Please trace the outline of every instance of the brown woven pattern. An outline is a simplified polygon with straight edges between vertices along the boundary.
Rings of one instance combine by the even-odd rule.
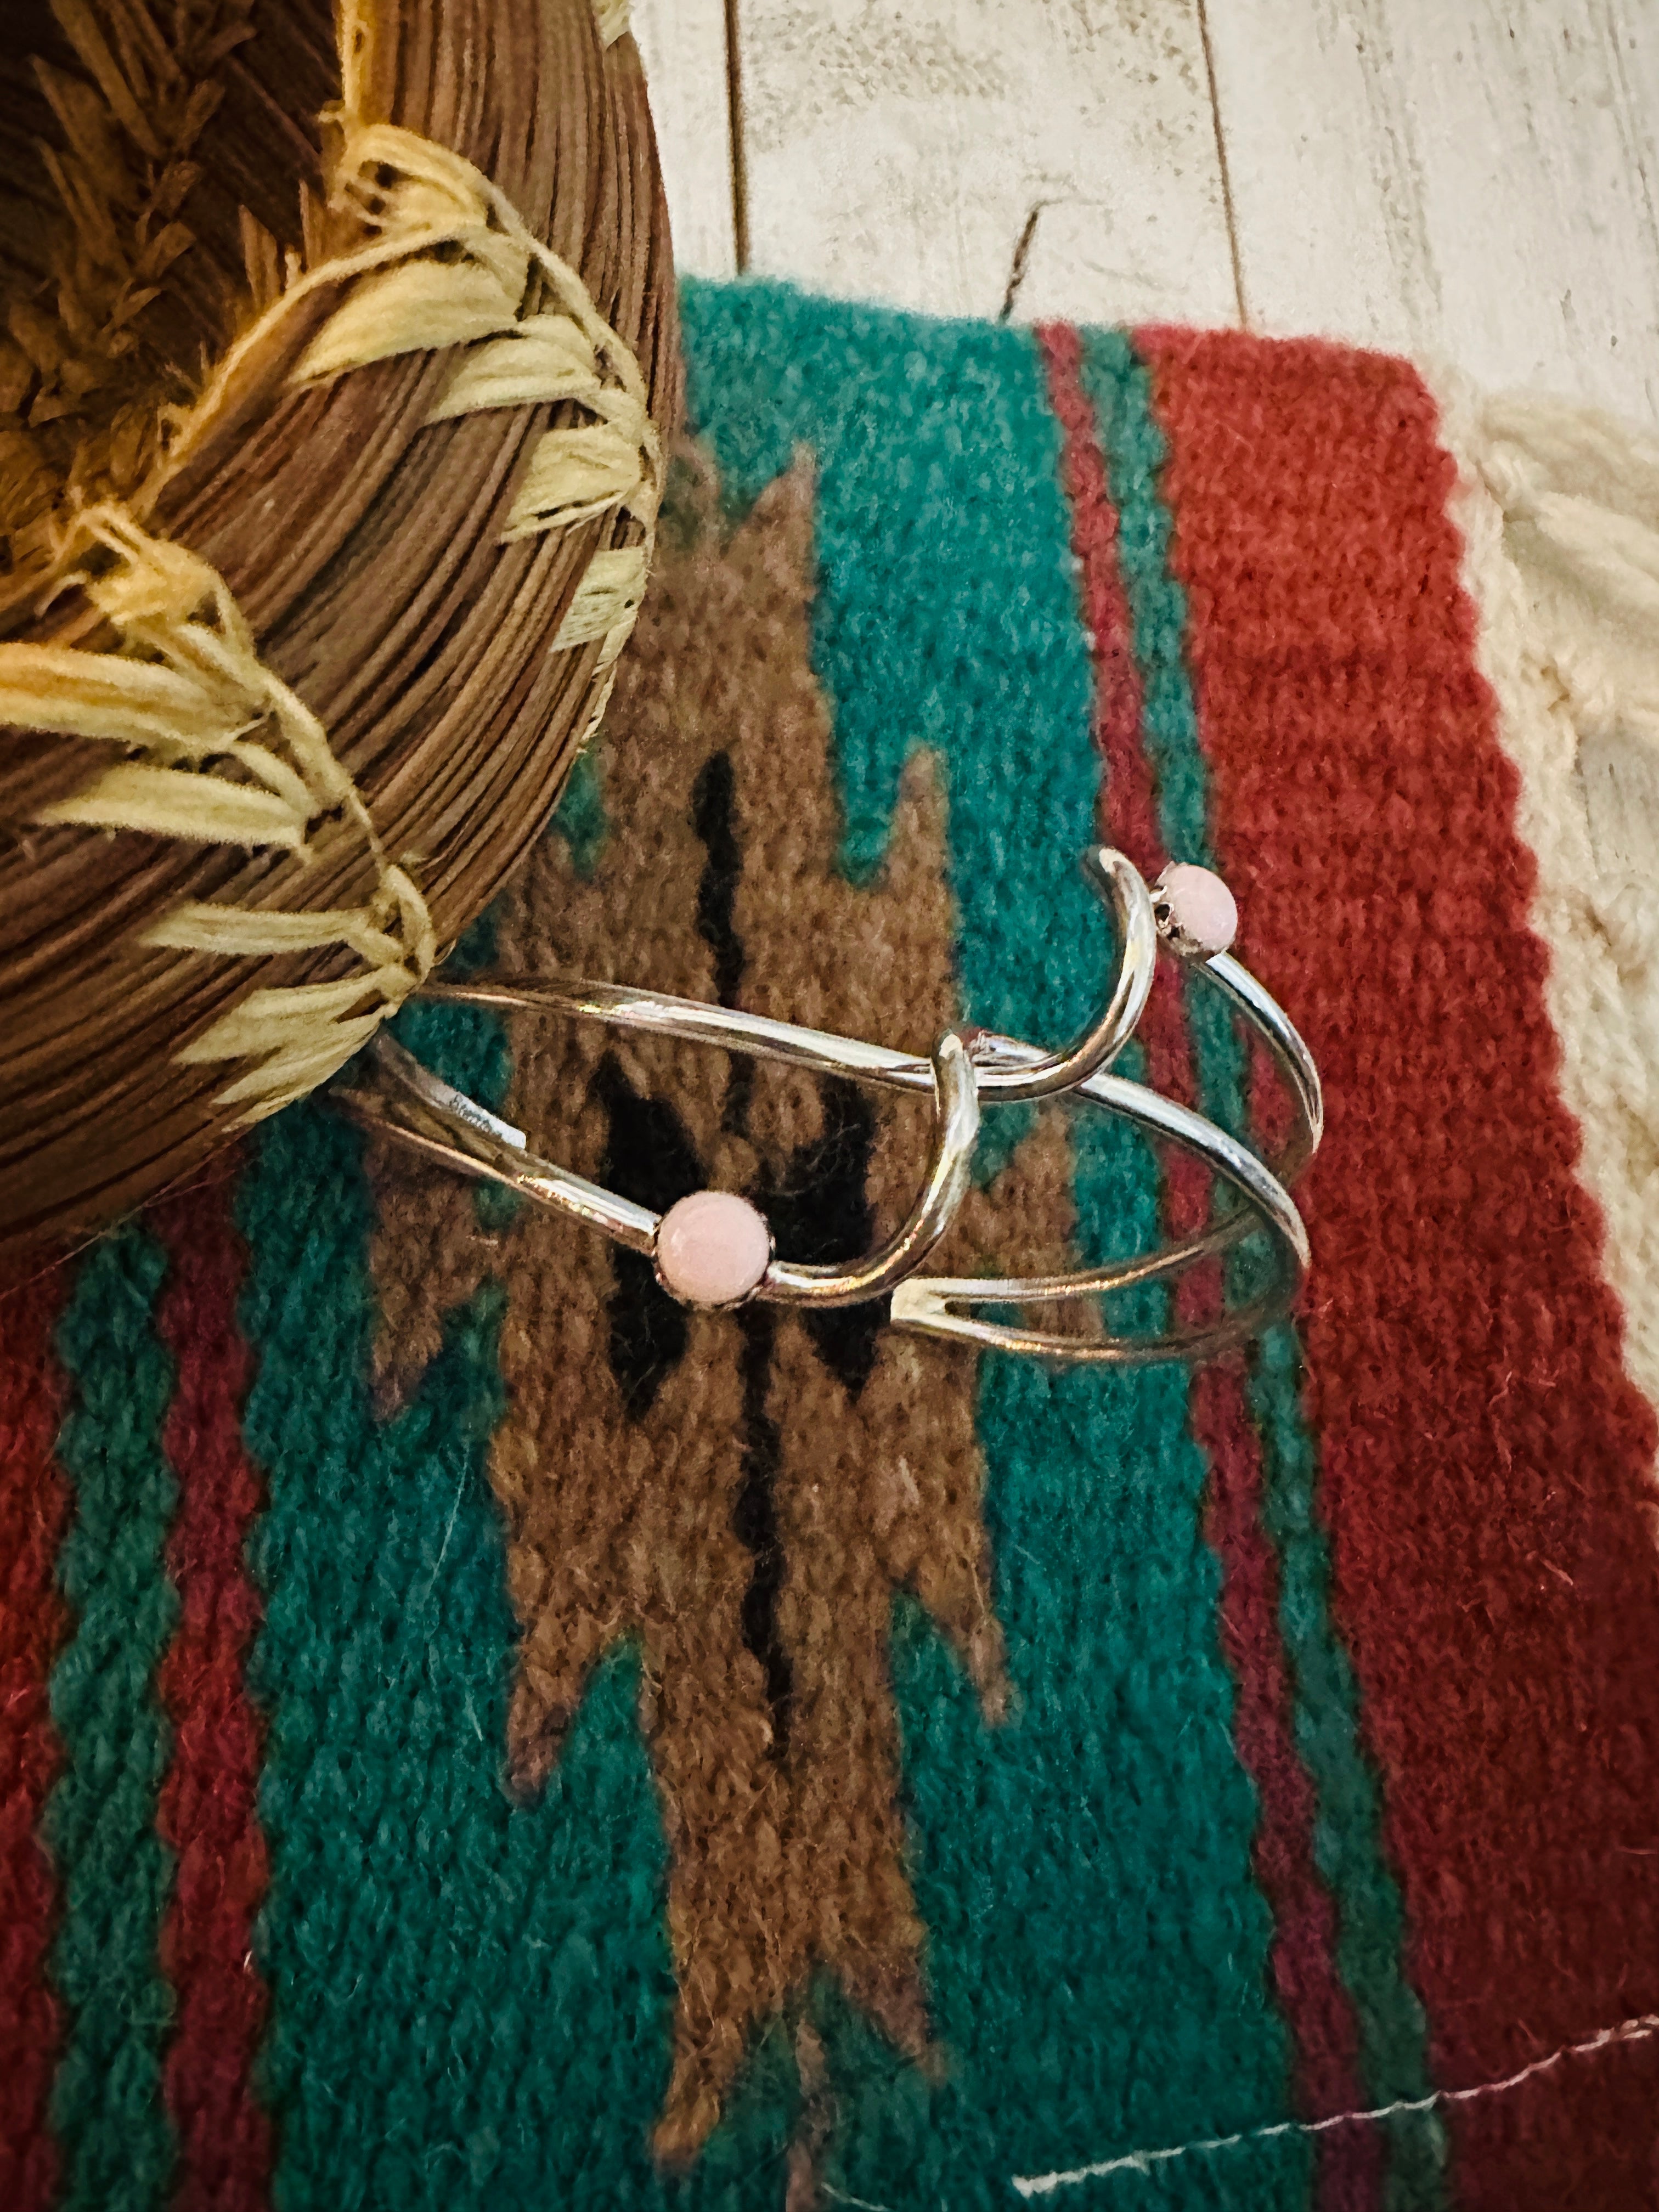
[[[659,2155],[687,2157],[712,2130],[755,2027],[797,2000],[820,1964],[912,2056],[932,2063],[919,1921],[906,1872],[885,1626],[895,1588],[909,1587],[954,1641],[992,1720],[1006,1709],[1002,1636],[994,1613],[969,1352],[887,1331],[881,1306],[786,1318],[766,1306],[679,1318],[637,1257],[532,1208],[497,1233],[481,1228],[473,1189],[400,1152],[374,1158],[382,1214],[372,1255],[382,1312],[378,1375],[386,1409],[404,1401],[440,1346],[443,1319],[491,1276],[507,1291],[500,1352],[511,1407],[491,1455],[522,1642],[508,1723],[507,1768],[520,1789],[539,1788],[556,1762],[593,1662],[621,1636],[641,1639],[645,1729],[662,1790],[672,1862],[669,1913],[678,1983],[672,2080],[655,2138]],[[559,838],[544,842],[507,897],[497,953],[507,969],[615,976],[924,1050],[956,1013],[944,802],[933,761],[919,756],[908,774],[881,878],[856,888],[839,871],[829,717],[810,664],[813,469],[802,459],[727,540],[708,482],[680,483],[654,586],[599,746],[605,808],[616,826],[588,880]],[[679,1191],[638,1188],[639,1175],[665,1174],[759,1194],[792,1257],[814,1224],[873,1241],[903,1218],[927,1152],[926,1106],[686,1046],[518,1015],[508,1110],[549,1155],[662,1205]],[[971,1193],[940,1264],[1064,1267],[1073,1218],[1069,1136],[1059,1114],[1042,1118],[990,1189]]]
[[[638,522],[618,515],[505,547],[499,543],[525,461],[556,415],[547,406],[495,411],[425,427],[451,362],[437,354],[380,362],[312,391],[286,388],[296,360],[330,307],[326,295],[281,325],[146,522],[217,568],[253,626],[264,661],[313,708],[368,805],[385,849],[416,875],[443,943],[485,904],[545,820],[592,709],[599,645],[547,652],[594,552],[637,538]],[[0,587],[0,635],[85,645],[102,641],[78,593],[38,604],[49,521],[77,496],[126,495],[153,454],[161,409],[188,402],[211,361],[268,301],[289,253],[312,264],[342,243],[320,198],[327,141],[317,110],[340,88],[332,22],[314,0],[219,0],[173,9],[154,0],[34,0],[8,13],[0,153],[11,198],[0,224],[8,336],[0,366],[0,507],[10,568]],[[349,967],[339,951],[231,961],[137,945],[135,933],[184,897],[261,909],[292,901],[283,860],[33,820],[102,765],[82,739],[0,733],[0,1239],[9,1244],[106,1218],[179,1176],[226,1130],[223,1067],[180,1066],[175,1054],[255,988],[334,980]],[[588,0],[381,0],[374,13],[374,111],[471,160],[584,279],[598,311],[639,357],[659,422],[672,421],[678,402],[672,267],[641,72],[631,40],[603,47]],[[304,887],[307,908],[354,906],[372,884],[359,837],[320,837]]]

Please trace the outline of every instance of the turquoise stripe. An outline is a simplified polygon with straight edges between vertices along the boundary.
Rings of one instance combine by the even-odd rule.
[[[1030,335],[983,325],[940,324],[817,300],[765,283],[729,288],[689,283],[683,295],[691,418],[715,447],[727,501],[744,510],[806,442],[821,465],[813,659],[833,720],[836,761],[846,818],[841,860],[850,878],[865,881],[881,863],[905,761],[928,747],[943,764],[950,799],[951,879],[960,918],[958,957],[966,1017],[988,1027],[1064,1039],[1094,1010],[1102,958],[1100,913],[1075,864],[1092,830],[1096,774],[1088,735],[1091,690],[1057,477],[1058,441]],[[1028,1123],[1006,1112],[988,1121],[981,1172],[994,1171]]]
[[[1316,1862],[1335,1897],[1339,1924],[1337,1969],[1357,2008],[1363,2080],[1372,2103],[1423,2097],[1429,2090],[1426,2016],[1404,1972],[1404,1905],[1382,1845],[1381,1793],[1358,1739],[1358,1686],[1330,1612],[1330,1548],[1318,1506],[1317,1449],[1300,1412],[1300,1346],[1291,1324],[1272,1331],[1250,1367],[1249,1404],[1264,1451],[1263,1522],[1281,1568],[1280,1626],[1292,1671],[1295,1738],[1316,1791]],[[1214,866],[1209,781],[1187,659],[1188,614],[1185,591],[1169,568],[1173,522],[1160,491],[1168,446],[1154,415],[1150,374],[1123,333],[1097,331],[1085,337],[1084,383],[1097,416],[1113,496],[1120,509],[1124,581],[1147,702],[1146,744],[1154,771],[1161,836],[1169,854]],[[1219,993],[1194,985],[1188,994],[1200,1097],[1206,1111],[1231,1128],[1247,1127],[1245,1051]],[[1441,2203],[1443,2130],[1431,2115],[1394,2122],[1388,2200],[1404,2208]]]
[[[1231,1744],[1231,1686],[1216,1645],[1217,1565],[1200,1532],[1204,1467],[1189,1437],[1182,1373],[1051,1376],[1026,1363],[986,1361],[979,1403],[1000,1616],[1008,1636],[1016,1717],[988,1731],[954,1660],[917,1607],[897,1607],[894,1651],[917,1899],[928,1929],[932,2002],[947,2062],[938,2081],[896,2058],[860,2021],[825,1995],[819,2007],[842,2117],[828,2178],[842,2194],[907,2212],[1012,2203],[1010,2178],[1232,2129],[1290,2110],[1288,2039],[1266,1997],[1269,1917],[1249,1872],[1254,1798]],[[829,305],[773,285],[689,286],[684,297],[692,410],[735,505],[747,505],[806,442],[820,465],[814,665],[833,708],[849,873],[879,863],[904,757],[919,744],[936,749],[946,777],[963,999],[973,1018],[1033,1037],[1064,1037],[1096,1003],[1102,967],[1099,926],[1073,860],[1092,833],[1098,773],[1091,735],[1091,682],[1059,477],[1060,440],[1030,334]],[[1152,1159],[1129,1131],[1079,1125],[1079,1237],[1096,1250],[1125,1249],[1153,1230],[1157,1186]],[[1305,2199],[1308,2146],[1296,2138],[1243,2151],[1229,2179],[1253,2206],[1299,2206]],[[1133,2182],[1140,2205],[1190,2201],[1191,2175],[1170,2168]],[[1105,2187],[1067,2202],[1114,2203]]]
[[[1095,413],[1111,493],[1119,516],[1119,562],[1131,619],[1133,651],[1143,687],[1143,746],[1152,772],[1160,832],[1169,855],[1212,867],[1207,771],[1199,738],[1196,708],[1187,667],[1188,611],[1185,590],[1170,572],[1169,557],[1173,524],[1158,488],[1168,448],[1152,410],[1151,380],[1124,333],[1110,330],[1085,332],[1082,381]]]
[[[1287,1323],[1269,1333],[1250,1371],[1250,1406],[1264,1448],[1263,1522],[1279,1553],[1281,1577],[1280,1621],[1296,1682],[1295,1737],[1316,1792],[1316,1859],[1338,1903],[1338,1968],[1358,2007],[1362,2072],[1369,2097],[1377,2106],[1424,2097],[1431,2089],[1426,2014],[1404,1970],[1406,1929],[1403,1900],[1383,1850],[1382,1791],[1358,1738],[1359,1691],[1352,1666],[1331,1621],[1329,1538],[1319,1513],[1317,1452],[1302,1414],[1301,1349],[1295,1328]],[[1389,2124],[1391,2145],[1387,2202],[1404,2212],[1443,2205],[1447,2137],[1437,2116],[1407,2116]]]
[[[142,1229],[131,1226],[94,1243],[83,1261],[57,1334],[57,1347],[75,1390],[58,1440],[58,1457],[74,1491],[74,1516],[59,1554],[59,1581],[76,1626],[51,1676],[51,1709],[67,1764],[46,1806],[43,1832],[63,1881],[63,1919],[51,1957],[51,1974],[69,2012],[66,2040],[51,2101],[51,2122],[61,2146],[65,2212],[155,2212],[164,2203],[175,2147],[162,2096],[162,2054],[173,1995],[161,1968],[157,1933],[172,1882],[173,1858],[155,1832],[159,1796],[170,1753],[171,1731],[155,1698],[155,1674],[177,1620],[178,1601],[163,1558],[178,1487],[160,1446],[175,1368],[155,1334],[155,1307],[167,1268],[162,1248]]]

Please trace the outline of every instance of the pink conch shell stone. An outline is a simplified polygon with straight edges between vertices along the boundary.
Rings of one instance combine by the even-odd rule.
[[[1229,951],[1236,936],[1239,920],[1236,902],[1225,883],[1212,872],[1188,863],[1176,863],[1165,869],[1158,886],[1162,902],[1167,907],[1173,927],[1191,946],[1207,957]]]
[[[658,1273],[665,1288],[684,1304],[708,1308],[729,1305],[748,1296],[762,1280],[770,1260],[770,1234],[763,1216],[748,1201],[738,1194],[704,1190],[679,1200],[664,1217],[658,1233],[655,1257]]]

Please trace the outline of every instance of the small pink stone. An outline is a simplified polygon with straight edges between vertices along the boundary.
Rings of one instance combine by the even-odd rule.
[[[730,1305],[748,1296],[760,1282],[771,1260],[770,1234],[764,1217],[748,1201],[738,1194],[705,1190],[681,1199],[664,1216],[658,1232],[655,1255],[658,1273],[665,1288],[684,1304],[709,1308]]]
[[[1159,901],[1167,908],[1173,928],[1191,947],[1207,957],[1228,951],[1237,934],[1238,916],[1236,901],[1224,882],[1212,872],[1189,863],[1176,863],[1165,869],[1158,886]]]

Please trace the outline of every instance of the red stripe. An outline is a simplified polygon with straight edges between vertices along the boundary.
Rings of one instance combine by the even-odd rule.
[[[1547,955],[1527,926],[1534,864],[1514,830],[1516,775],[1498,749],[1492,699],[1472,669],[1473,611],[1459,591],[1460,544],[1446,514],[1454,471],[1436,447],[1433,404],[1407,365],[1325,347],[1164,331],[1144,337],[1172,451],[1173,565],[1188,590],[1221,864],[1241,896],[1247,957],[1307,1030],[1328,1082],[1328,1136],[1306,1188],[1316,1272],[1303,1329],[1334,1544],[1334,1611],[1362,1679],[1364,1740],[1387,1786],[1386,1838],[1408,1908],[1410,1975],[1431,2011],[1436,2081],[1456,2087],[1499,2078],[1552,2049],[1659,2005],[1659,1565],[1646,1522],[1656,1424],[1620,1367],[1620,1313],[1600,1273],[1600,1220],[1574,1175],[1578,1135],[1556,1091],[1557,1049],[1542,997]],[[1449,2111],[1461,2201],[1512,2211],[1651,2207],[1659,2046],[1626,2045]]]
[[[54,1872],[37,1834],[41,1809],[63,1761],[49,1709],[49,1678],[70,1619],[54,1583],[55,1563],[71,1506],[70,1489],[55,1462],[55,1442],[67,1399],[66,1382],[52,1350],[52,1334],[70,1286],[70,1269],[60,1264],[0,1297],[0,2201],[12,2212],[44,2212],[56,2195],[59,2155],[46,2124],[46,2102],[64,2028],[62,2008],[45,1978],[58,1901]]]
[[[262,1488],[241,1443],[239,1412],[251,1377],[251,1356],[237,1327],[235,1307],[246,1262],[231,1215],[231,1180],[223,1176],[156,1206],[149,1217],[172,1262],[157,1330],[179,1364],[163,1443],[179,1482],[179,1508],[167,1554],[181,1605],[179,1629],[158,1675],[160,1693],[175,1730],[173,1760],[160,1800],[159,1829],[178,1856],[175,1889],[161,1933],[161,1961],[177,1991],[176,2033],[166,2062],[166,2091],[181,2152],[174,2200],[179,2212],[255,2212],[268,2202],[271,2154],[270,2124],[253,2097],[251,2072],[267,2012],[266,1991],[250,1951],[253,1918],[267,1885],[267,1853],[256,1809],[261,1733],[245,1686],[244,1660],[260,1616],[242,1552]]]
[[[1334,1965],[1337,1932],[1334,1904],[1313,1860],[1314,1796],[1293,1742],[1291,1690],[1279,1631],[1278,1564],[1261,1524],[1262,1461],[1237,1362],[1211,1365],[1195,1375],[1190,1401],[1194,1433],[1212,1471],[1206,1533],[1221,1563],[1220,1632],[1237,1688],[1234,1740],[1257,1790],[1261,1814],[1253,1848],[1255,1870],[1276,1923],[1269,1957],[1277,1996],[1295,2039],[1298,2101],[1310,2118],[1353,2108],[1362,2101],[1356,2018]],[[1118,527],[1092,408],[1081,380],[1081,339],[1069,325],[1046,325],[1036,333],[1048,366],[1052,407],[1063,432],[1062,466],[1095,673],[1096,739],[1104,762],[1100,833],[1151,875],[1164,866],[1152,776],[1141,738],[1143,696],[1117,555]],[[1147,1079],[1157,1090],[1190,1104],[1197,1094],[1192,1050],[1178,975],[1164,961],[1137,1035],[1146,1050]],[[1381,2147],[1367,2130],[1343,2130],[1319,2139],[1319,2201],[1333,2212],[1355,2212],[1378,2201]],[[1208,1219],[1209,1177],[1196,1159],[1176,1151],[1168,1155],[1163,1200],[1167,1228],[1188,1235]],[[1213,1314],[1222,1296],[1219,1273],[1212,1267],[1189,1275],[1178,1288],[1177,1310],[1189,1322]]]

